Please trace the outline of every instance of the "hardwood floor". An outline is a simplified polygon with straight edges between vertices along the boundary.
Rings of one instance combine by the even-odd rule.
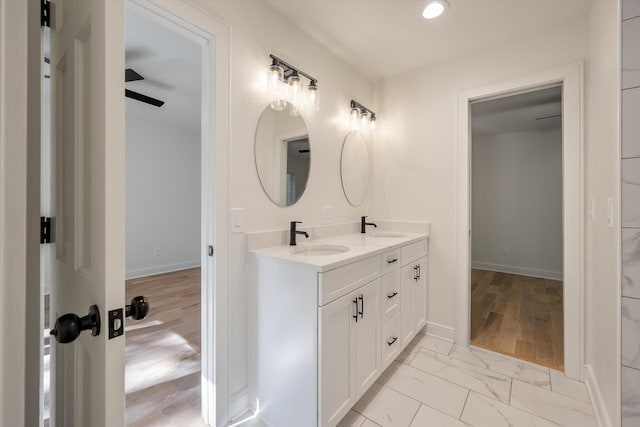
[[[201,419],[200,371],[201,367],[200,352],[201,313],[200,306],[200,267],[187,270],[129,280],[125,283],[127,302],[134,296],[143,295],[149,299],[150,313],[147,318],[141,321],[126,320],[126,374],[125,378],[127,426],[176,426],[184,427],[205,425]]]
[[[519,358],[562,371],[564,362],[563,351],[563,283],[559,281],[473,269],[471,277],[471,344],[480,347]]]

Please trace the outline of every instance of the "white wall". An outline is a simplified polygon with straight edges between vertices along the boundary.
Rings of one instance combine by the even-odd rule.
[[[245,208],[244,231],[259,231],[288,228],[290,220],[303,221],[299,229],[321,224],[321,206],[332,206],[334,223],[358,220],[360,215],[366,214],[368,201],[358,208],[349,205],[342,190],[340,176],[340,160],[342,144],[348,131],[349,102],[352,98],[372,107],[372,84],[292,23],[262,1],[199,0],[197,5],[227,23],[231,31],[231,52],[230,177],[229,187],[231,208]],[[319,79],[320,97],[320,111],[303,115],[309,131],[311,151],[311,169],[306,191],[295,205],[286,208],[275,206],[264,193],[258,179],[254,162],[254,139],[258,120],[267,103],[265,96],[266,76],[270,52]],[[230,236],[230,295],[229,375],[231,393],[236,399],[246,395],[248,384],[247,335],[248,337],[246,238],[244,232]]]
[[[201,249],[200,224],[201,185],[200,181],[201,143],[199,130],[183,129],[162,122],[141,120],[138,115],[132,119],[128,113],[126,124],[126,278],[137,277],[199,266]],[[138,101],[127,100],[127,110],[133,107],[131,103]],[[158,256],[154,255],[154,248],[159,248]]]
[[[377,96],[380,120],[377,139],[374,145],[374,213],[376,217],[431,222],[429,274],[429,321],[449,328],[454,328],[454,309],[456,198],[457,179],[456,162],[457,97],[460,92],[515,78],[532,72],[581,60],[587,60],[589,56],[589,39],[588,16],[583,19],[567,22],[558,27],[541,29],[523,38],[506,40],[501,44],[425,69],[383,81],[378,87]]]
[[[562,279],[563,248],[562,234],[562,130],[559,126],[554,128],[524,131],[473,137],[472,150],[472,267],[557,279]],[[508,256],[503,253],[503,249],[508,249]]]
[[[618,210],[613,214],[614,228],[609,228],[607,224],[607,199],[611,197],[615,207],[619,206],[619,88],[620,58],[618,48],[620,27],[617,2],[603,0],[594,2],[590,23],[590,62],[587,92],[587,119],[585,150],[585,196],[588,207],[593,198],[595,207],[593,222],[588,216],[590,211],[585,210],[585,310],[585,362],[590,368],[598,384],[603,401],[613,426],[618,426],[620,421],[619,390],[620,386],[618,373],[620,360],[618,336],[619,330],[619,283],[618,274],[620,255]]]

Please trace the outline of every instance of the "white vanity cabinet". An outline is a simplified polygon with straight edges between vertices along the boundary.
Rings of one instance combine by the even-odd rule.
[[[391,241],[387,248],[379,240],[372,243],[368,252],[358,247],[340,257],[296,257],[283,249],[269,248],[251,253],[251,273],[255,333],[251,347],[254,396],[259,417],[270,427],[335,427],[426,322],[426,268],[427,241],[424,235],[409,236],[400,243]]]
[[[378,279],[339,299],[319,308],[319,339],[320,366],[318,378],[320,391],[319,407],[320,425],[336,425],[345,414],[373,383],[380,373],[379,344],[380,317],[379,313],[380,301],[380,280]]]

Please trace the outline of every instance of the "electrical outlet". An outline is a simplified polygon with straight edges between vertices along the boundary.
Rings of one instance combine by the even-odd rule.
[[[503,251],[503,255],[505,256],[509,256],[510,254],[510,250],[508,248],[504,248]]]
[[[160,256],[160,248],[156,247],[153,252],[154,256],[156,257]]]
[[[322,224],[328,224],[332,223],[332,208],[329,206],[322,206]]]

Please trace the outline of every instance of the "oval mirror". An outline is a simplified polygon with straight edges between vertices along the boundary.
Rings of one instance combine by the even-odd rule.
[[[369,177],[369,157],[367,145],[361,133],[356,131],[351,131],[345,139],[343,146],[341,160],[341,175],[344,193],[350,204],[354,206],[360,206],[364,200],[368,191]]]
[[[276,110],[267,105],[260,118],[255,136],[255,160],[257,172],[263,189],[269,198],[279,206],[289,206],[294,204],[302,195],[306,187],[309,175],[310,165],[310,147],[308,131],[305,123],[301,116],[291,116],[288,109]]]

